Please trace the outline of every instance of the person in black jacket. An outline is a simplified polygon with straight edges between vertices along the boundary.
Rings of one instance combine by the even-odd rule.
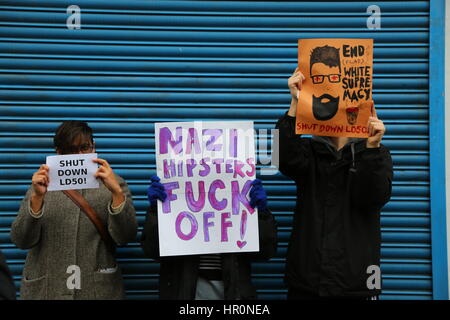
[[[164,201],[167,195],[163,185],[159,182],[159,178],[154,176],[148,190],[150,205],[148,209],[142,237],[142,244],[146,256],[160,261],[160,276],[159,283],[160,299],[167,300],[223,300],[256,299],[256,292],[251,282],[251,262],[268,260],[275,254],[277,246],[277,230],[276,223],[272,214],[267,207],[267,198],[260,179],[253,180],[250,192],[250,206],[258,208],[259,252],[176,256],[160,257],[159,250],[158,224],[156,200]]]
[[[365,299],[379,295],[381,291],[380,286],[368,285],[372,270],[379,270],[381,234],[380,227],[380,209],[390,200],[393,175],[393,165],[389,150],[381,142],[385,129],[383,122],[377,118],[376,113],[368,119],[369,138],[365,139],[311,136],[313,138],[304,138],[295,134],[295,122],[298,94],[304,79],[303,74],[297,69],[289,79],[288,84],[292,97],[290,110],[280,118],[276,126],[279,130],[279,171],[296,182],[297,190],[297,199],[292,232],[288,248],[285,279],[288,289],[288,299],[352,298]]]
[[[3,256],[3,254],[0,250],[0,300],[15,300],[16,294],[14,283],[11,277],[9,269],[7,265]]]

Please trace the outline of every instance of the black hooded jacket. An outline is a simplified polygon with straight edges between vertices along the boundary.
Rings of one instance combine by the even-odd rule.
[[[350,139],[348,144],[338,152],[324,137],[302,138],[295,134],[295,118],[286,114],[278,122],[276,126],[279,130],[279,171],[296,182],[297,190],[297,199],[292,232],[288,248],[285,280],[288,286],[314,295],[325,296],[371,296],[380,294],[381,290],[368,287],[367,282],[372,273],[367,271],[370,266],[380,266],[381,231],[380,226],[380,210],[390,199],[393,173],[391,156],[387,148],[382,145],[378,148],[366,148],[366,139]]]
[[[160,257],[159,250],[157,206],[152,206],[148,208],[142,236],[142,245],[146,256],[160,261],[160,276],[159,283],[160,299],[167,300],[193,300],[195,297],[199,267],[200,255],[194,255]],[[262,261],[268,260],[275,254],[277,246],[277,231],[276,222],[271,212],[267,211],[258,211],[259,244],[260,252],[236,253],[229,253],[221,254],[222,268],[222,277],[224,284],[224,298],[227,300],[248,299],[256,299],[256,292],[251,281],[251,262]]]

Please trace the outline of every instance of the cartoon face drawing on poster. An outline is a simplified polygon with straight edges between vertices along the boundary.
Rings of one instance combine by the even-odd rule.
[[[312,50],[310,58],[310,73],[313,85],[315,87],[316,92],[319,91],[317,96],[313,94],[312,97],[312,110],[315,118],[322,121],[329,120],[335,116],[338,110],[340,97],[338,93],[341,86],[341,70],[339,49],[326,45],[327,46],[317,47]]]
[[[356,39],[298,39],[298,68],[305,77],[297,97],[296,126],[296,134],[303,134],[323,136],[368,138],[368,132],[367,123],[372,111],[373,39]]]

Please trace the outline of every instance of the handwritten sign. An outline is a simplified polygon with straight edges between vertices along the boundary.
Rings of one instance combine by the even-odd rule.
[[[69,155],[47,156],[46,163],[49,167],[49,182],[48,191],[97,188],[99,187],[99,182],[94,176],[99,166],[91,160],[97,158],[97,153],[91,153],[89,154],[77,154]]]
[[[306,78],[302,85],[302,89],[299,94],[296,121],[296,133],[329,136],[356,137],[368,137],[367,123],[372,111],[373,39],[303,39],[298,41],[298,65],[300,70]]]
[[[155,124],[157,173],[165,187],[168,196],[165,202],[158,202],[158,220],[160,251],[160,256],[259,251],[259,245],[257,210],[252,208],[249,203],[249,192],[256,173],[253,123],[248,121],[242,122],[176,122]]]

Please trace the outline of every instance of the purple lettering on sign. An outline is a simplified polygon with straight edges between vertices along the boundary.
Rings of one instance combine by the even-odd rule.
[[[186,162],[187,171],[187,175],[188,177],[192,177],[193,175],[193,167],[194,169],[197,165],[195,160],[193,159],[187,159]]]
[[[168,127],[162,127],[164,128],[160,128],[159,138],[160,154],[164,154],[168,153],[168,145],[170,144],[175,154],[179,154],[182,150],[182,127],[177,127],[176,130],[176,139],[173,138],[171,131]]]
[[[192,146],[194,146],[195,153],[197,154],[201,153],[201,149],[198,138],[197,131],[195,128],[189,128],[188,133],[188,135],[186,145],[186,154],[191,154]]]
[[[233,161],[235,161],[231,159],[227,159],[226,161],[225,168],[225,172],[228,173],[233,173]]]
[[[212,207],[217,210],[222,210],[226,207],[228,202],[226,198],[220,201],[217,200],[215,193],[217,188],[224,189],[225,189],[225,185],[223,181],[217,179],[212,182],[209,189],[208,196],[209,201]]]
[[[171,209],[170,202],[178,199],[176,195],[172,193],[172,190],[179,189],[179,183],[177,182],[171,182],[169,183],[165,183],[163,184],[166,192],[167,193],[167,197],[165,201],[162,203],[163,213],[170,213],[171,211]]]
[[[244,210],[242,210],[241,221],[240,234],[240,238],[243,240],[246,232],[247,220],[247,212]]]
[[[190,212],[184,211],[178,215],[176,219],[175,226],[176,232],[179,238],[186,241],[191,239],[196,235],[198,228],[198,224],[196,219]],[[181,225],[182,221],[186,218],[189,220],[191,228],[190,232],[187,234],[183,233],[181,229]]]
[[[221,214],[221,241],[224,242],[228,242],[228,228],[232,227],[232,225],[233,225],[231,221],[229,221],[230,217],[230,213],[229,212],[225,212]]]
[[[203,135],[210,135],[210,139],[206,141],[206,150],[211,151],[218,151],[222,150],[222,144],[213,145],[222,134],[222,129],[205,129],[202,131]]]
[[[233,178],[236,178],[237,176],[238,175],[242,177],[245,177],[245,175],[241,170],[244,166],[245,164],[242,162],[238,160],[234,160],[234,171]]]
[[[233,215],[235,215],[239,214],[240,207],[240,203],[244,204],[244,205],[251,214],[253,214],[255,210],[251,207],[246,195],[249,191],[251,187],[251,180],[247,180],[245,183],[243,189],[242,187],[242,192],[239,191],[239,182],[237,181],[233,181],[231,182],[232,190],[232,211]]]
[[[210,167],[206,162],[210,160],[210,158],[205,158],[200,161],[200,165],[202,165],[204,169],[199,172],[199,174],[202,178],[203,177],[207,176],[210,172]]]
[[[235,129],[231,129],[230,132],[230,140],[229,149],[230,157],[237,157],[237,136],[237,130]]]
[[[178,177],[182,177],[183,175],[183,161],[179,161],[178,166]]]
[[[199,195],[198,201],[194,199],[194,194],[192,186],[192,182],[186,182],[185,193],[186,201],[189,209],[194,212],[198,212],[202,210],[205,204],[205,196],[206,198],[205,190],[204,181],[199,181],[198,183],[199,189],[198,191]]]
[[[168,179],[175,176],[176,174],[175,164],[174,160],[170,159],[170,164],[166,163],[168,162],[168,159],[164,159],[163,162],[163,164],[164,178]]]
[[[213,158],[212,163],[216,165],[216,173],[221,173],[221,166],[220,166],[224,161],[224,159],[214,159]]]
[[[250,171],[246,171],[247,176],[250,177],[254,176],[256,172],[256,167],[254,163],[255,159],[253,158],[249,158],[248,157],[247,162],[250,166],[252,170],[249,172]]]
[[[205,243],[210,241],[209,231],[209,227],[210,227],[214,226],[214,222],[210,222],[209,219],[215,217],[215,213],[213,212],[204,212],[203,217],[204,238]]]

